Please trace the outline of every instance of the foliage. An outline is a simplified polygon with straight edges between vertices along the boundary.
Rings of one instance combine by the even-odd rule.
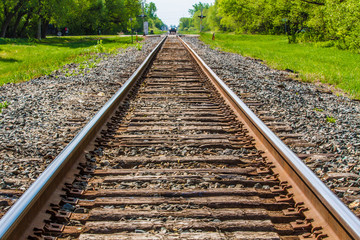
[[[321,42],[325,45],[335,46],[341,49],[349,49],[360,53],[360,0],[216,0],[214,5],[208,6],[205,11],[207,16],[203,21],[204,29],[212,31],[228,31],[240,33],[263,34],[287,34],[289,43],[304,42]],[[189,19],[184,18],[180,20],[180,30],[195,29],[199,29],[198,22],[199,3],[194,5],[189,11],[193,16]]]
[[[152,2],[148,3],[150,4],[145,4],[144,9],[145,15],[147,15],[147,20],[149,24],[149,29],[154,31],[155,32],[162,29],[162,28],[165,24],[162,21],[156,14],[157,9],[155,4]]]
[[[189,13],[191,16],[192,17],[196,14],[194,13],[201,11],[201,9],[209,9],[210,5],[211,4],[206,3],[202,3],[200,2],[198,3],[193,5],[193,9],[189,9]]]
[[[207,19],[206,24],[208,24],[209,29],[213,30],[214,31],[226,31],[227,29],[222,25],[221,24],[221,20],[222,18],[219,13],[218,2],[217,0],[214,5],[209,7]]]
[[[116,53],[119,48],[125,48],[129,46],[136,46],[136,44],[131,45],[131,37],[107,36],[96,36],[92,37],[52,37],[42,40],[32,39],[28,40],[24,39],[0,39],[0,48],[3,50],[0,58],[0,85],[11,82],[18,82],[25,81],[43,75],[48,74],[62,66],[73,62],[78,63],[97,57],[96,53]]]
[[[142,12],[141,0],[43,0],[2,0],[0,3],[0,37],[5,38],[29,37],[30,38],[45,38],[48,33],[55,35],[59,33],[70,35],[114,34],[122,32],[127,33],[131,31],[131,28],[138,32],[142,32],[142,18],[138,17]],[[151,30],[160,29],[164,24],[156,15],[156,5],[151,2],[143,7],[147,17],[144,19],[149,22]],[[128,20],[131,18],[135,19],[132,23]]]
[[[352,49],[350,50],[360,49],[360,1],[356,0],[348,0],[344,1],[338,0],[328,0],[328,4],[324,8],[324,10],[327,14],[323,17],[325,18],[324,22],[328,25],[327,30],[326,39],[335,40],[335,45],[342,49]]]
[[[179,29],[182,31],[188,31],[191,29],[189,28],[194,28],[193,19],[194,18],[190,18],[185,17],[181,18],[180,19]]]
[[[139,51],[143,50],[142,49],[142,45],[139,43],[136,44],[136,49]]]
[[[203,16],[207,16],[202,20],[202,31],[206,31],[210,30],[210,29],[207,23],[208,16],[208,12],[212,5],[206,3],[202,3],[200,2],[198,3],[193,5],[193,9],[190,9],[189,12],[191,16],[192,17],[188,18],[184,17],[180,19],[179,30],[182,31],[187,31],[192,32],[199,31],[200,29],[200,23],[201,19],[198,17],[201,15],[201,11],[202,9]]]
[[[335,123],[336,121],[336,119],[332,117],[328,116],[327,115],[326,120],[328,123]]]
[[[283,70],[290,69],[297,73],[298,77],[305,81],[312,82],[321,82],[333,85],[345,91],[353,98],[360,99],[360,77],[358,73],[360,70],[360,55],[349,51],[340,50],[334,47],[323,48],[311,43],[293,44],[288,44],[287,36],[281,35],[282,36],[271,35],[223,34],[217,33],[215,42],[212,39],[212,33],[201,34],[201,40],[208,44],[214,48],[218,48],[225,51],[238,53],[244,55],[264,60],[266,64],[272,67]]]
[[[105,47],[103,43],[103,41],[104,40],[100,39],[97,41],[97,45],[93,48],[95,48],[97,53],[100,53],[105,52]]]
[[[0,113],[1,113],[3,108],[7,108],[9,105],[10,104],[6,101],[2,102],[0,102]]]

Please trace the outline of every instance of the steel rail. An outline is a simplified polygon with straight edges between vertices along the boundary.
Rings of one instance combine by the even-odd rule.
[[[290,174],[295,175],[303,182],[310,191],[306,191],[314,195],[308,198],[313,201],[313,205],[318,207],[322,206],[326,213],[325,219],[339,239],[360,239],[360,221],[338,197],[303,163],[292,150],[291,150],[265,125],[243,101],[217,76],[188,44],[183,39],[179,38],[191,54],[200,67],[206,74],[225,95],[233,105],[240,111],[242,116],[246,118],[247,122],[255,128],[257,133],[261,135],[259,138],[265,143],[264,145],[272,147],[276,154],[282,158],[284,163],[288,165],[287,169],[290,169]]]
[[[19,239],[22,233],[19,228],[24,229],[20,224],[27,224],[26,228],[34,218],[34,214],[38,211],[39,204],[47,200],[49,196],[54,189],[49,188],[57,179],[62,177],[68,169],[67,167],[70,162],[75,160],[83,151],[88,143],[91,142],[102,127],[104,123],[112,114],[116,109],[120,102],[127,96],[128,92],[139,78],[141,77],[160,49],[167,37],[164,37],[160,42],[147,57],[144,61],[132,75],[116,93],[97,113],[77,135],[45,170],[29,188],[16,202],[0,220],[0,239]]]

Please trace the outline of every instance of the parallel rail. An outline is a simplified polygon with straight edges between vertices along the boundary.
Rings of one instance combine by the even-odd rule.
[[[293,151],[288,148],[253,112],[246,105],[207,65],[188,44],[182,41],[206,75],[226,98],[228,102],[233,108],[240,118],[246,122],[255,135],[269,152],[269,158],[274,158],[278,161],[277,168],[282,172],[292,177],[292,182],[299,187],[295,189],[298,202],[309,200],[320,217],[323,218],[322,223],[330,229],[334,230],[334,234],[341,239],[360,239],[360,223],[359,218],[354,215],[349,209],[296,155]],[[301,188],[301,192],[296,190]]]
[[[38,216],[39,208],[51,198],[58,187],[64,183],[64,176],[69,174],[69,170],[79,162],[79,157],[99,133],[108,119],[121,102],[128,94],[132,87],[136,82],[144,73],[167,38],[163,38],[150,54],[133,74],[115,94],[99,111],[68,145],[46,169],[39,177],[0,220],[0,239],[21,239],[27,232],[23,233],[25,228],[29,231],[28,227],[33,225],[34,216]]]
[[[287,190],[294,194],[294,201],[299,202],[305,202],[310,209],[304,213],[305,217],[314,219],[314,227],[321,226],[330,239],[360,239],[360,221],[315,175],[312,171],[305,166],[298,157],[269,130],[266,126],[224,83],[183,40],[183,44],[188,50],[203,72],[222,95],[226,102],[234,111],[236,116],[245,123],[251,136],[255,138],[257,148],[264,151],[269,162],[273,162],[276,167],[273,171],[279,173],[281,181],[287,180],[294,188]],[[104,125],[131,90],[134,85],[147,69],[167,38],[164,38],[157,46],[137,70],[123,86],[95,116],[63,151],[13,206],[0,221],[0,239],[20,239],[31,234],[34,227],[40,228],[43,223],[42,221],[37,222],[33,221],[35,218],[44,219],[47,206],[43,205],[59,198],[59,187],[66,183],[66,178],[74,174],[75,170],[70,170],[85,160],[83,156],[84,151],[89,150],[94,143],[94,139],[98,136]],[[290,180],[287,176],[291,176]]]

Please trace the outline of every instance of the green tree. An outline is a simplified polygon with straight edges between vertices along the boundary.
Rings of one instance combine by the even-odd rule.
[[[1,13],[2,19],[1,24],[0,37],[6,37],[6,34],[9,26],[11,22],[23,6],[26,2],[25,0],[2,0],[2,15]]]
[[[156,13],[157,9],[155,3],[151,2],[149,4],[145,4],[145,8],[144,10],[147,17],[147,21],[149,22],[149,28],[152,30],[158,29],[160,30],[164,24],[158,17]]]
[[[126,32],[130,30],[130,17],[136,20],[131,24],[138,30],[142,29],[142,19],[138,17],[142,12],[140,0],[0,0],[0,37],[46,37],[49,24],[58,29],[68,28],[71,34],[92,34],[105,33],[114,34],[120,32]],[[156,5],[151,2],[146,5],[146,11],[147,19],[153,29],[160,28],[165,24],[156,16]]]
[[[272,34],[288,34],[289,43],[297,42],[299,39],[303,41],[329,41],[340,48],[347,49],[360,49],[360,1],[356,0],[216,0],[214,6],[211,7],[207,13],[208,17],[207,22],[211,30],[226,30],[249,33]],[[195,15],[196,11],[193,9],[188,10]]]
[[[216,0],[214,5],[209,7],[207,23],[209,27],[212,31],[217,31],[221,30],[222,31],[226,31],[226,29],[221,23],[221,16],[219,15],[218,8],[218,0]]]
[[[200,27],[200,20],[199,16],[201,15],[201,10],[203,11],[203,15],[207,17],[202,19],[202,24],[203,28],[202,30],[206,31],[210,30],[210,28],[207,22],[208,17],[208,12],[212,5],[206,3],[202,3],[200,2],[198,3],[193,5],[193,8],[189,10],[189,14],[192,16],[189,18],[182,18],[181,17],[179,26],[180,30],[191,31],[199,31]]]
[[[182,17],[181,19],[180,17],[180,19],[179,29],[182,31],[187,31],[191,28],[194,27],[193,20],[193,18]]]
[[[326,38],[334,41],[336,46],[340,48],[353,50],[360,49],[360,2],[357,0],[328,0],[326,5],[324,8],[325,12],[324,16],[324,20],[326,25],[327,33]]]
[[[199,3],[193,5],[193,8],[188,11],[192,18],[194,15],[194,14],[202,9],[208,9],[210,6],[211,5],[207,3],[203,3],[199,2]]]
[[[148,16],[150,19],[154,19],[157,18],[156,12],[157,10],[155,3],[151,2],[148,4],[146,4],[145,11]]]

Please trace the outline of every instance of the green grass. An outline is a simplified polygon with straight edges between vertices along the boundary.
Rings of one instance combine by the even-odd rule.
[[[6,83],[26,81],[36,77],[48,74],[55,70],[60,68],[65,65],[71,63],[79,63],[95,57],[95,53],[115,53],[120,48],[126,48],[131,46],[131,37],[105,36],[80,36],[76,37],[50,37],[40,41],[32,39],[8,39],[0,38],[0,86]]]
[[[199,31],[178,31],[178,34],[189,35],[199,35]]]
[[[162,31],[158,29],[150,29],[152,30],[154,35],[158,35],[165,34],[168,32],[166,31]],[[150,32],[149,30],[149,35],[151,35]]]
[[[360,54],[358,54],[333,48],[328,48],[318,47],[318,45],[309,43],[293,44],[288,44],[287,36],[259,35],[245,35],[223,34],[216,34],[216,39],[212,42],[212,34],[205,33],[199,38],[204,42],[214,48],[218,48],[224,51],[238,53],[242,55],[264,60],[266,64],[274,68],[283,70],[290,69],[297,73],[300,78],[304,81],[311,82],[320,82],[332,85],[343,90],[353,98],[360,99]]]

